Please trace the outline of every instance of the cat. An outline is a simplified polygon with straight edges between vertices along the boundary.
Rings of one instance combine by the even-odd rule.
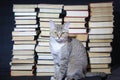
[[[52,54],[55,66],[55,72],[54,77],[51,77],[51,80],[76,80],[86,77],[86,73],[89,76],[93,76],[89,73],[87,73],[88,59],[85,47],[83,45],[81,42],[82,41],[76,40],[78,39],[70,38],[68,37],[69,33],[69,25],[70,23],[68,22],[63,25],[55,24],[51,19],[50,21],[50,46],[51,54]],[[103,76],[106,74],[100,74]],[[96,73],[95,74],[96,76]]]

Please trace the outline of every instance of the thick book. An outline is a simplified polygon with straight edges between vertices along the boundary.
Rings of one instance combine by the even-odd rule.
[[[103,22],[101,21],[106,22],[112,22],[113,20],[113,16],[105,16],[95,17],[91,16],[90,18],[90,22]]]
[[[64,5],[64,10],[88,10],[88,5]]]
[[[105,42],[107,43],[101,43],[103,42],[99,43],[95,42],[94,43],[90,42],[88,43],[88,47],[110,47],[112,45],[108,42],[109,43]]]
[[[14,31],[36,31],[36,28],[14,28]]]
[[[90,39],[89,42],[97,42],[102,43],[100,42],[107,43],[105,42],[110,43],[114,40],[110,39]]]
[[[88,50],[87,54],[88,53],[89,58],[94,57],[106,57],[110,56],[110,52],[89,52]]]
[[[79,29],[69,29],[69,33],[72,34],[76,34],[87,33],[87,32],[86,28],[83,28]]]
[[[88,68],[96,69],[100,69],[101,67],[101,69],[105,68],[109,68],[109,64],[101,64],[97,63],[99,64],[90,64]]]
[[[23,25],[19,24],[20,25],[16,25],[16,28],[38,28],[38,26],[39,25],[35,24],[30,25],[32,24],[27,24]]]
[[[101,68],[97,69],[90,69],[91,72],[105,72],[107,74],[111,74],[111,69],[109,68]]]
[[[15,20],[15,24],[36,24],[38,22],[35,20]]]
[[[50,8],[55,9],[62,9],[63,8],[63,4],[38,4],[38,8],[47,8],[50,9],[48,8],[52,9]]]
[[[32,70],[33,64],[12,64],[11,66],[11,70]]]
[[[75,11],[70,10],[66,11],[66,16],[77,17],[88,17],[89,14],[88,11]]]
[[[78,22],[80,23],[76,22],[71,22],[69,26],[69,28],[77,29],[78,27],[78,29],[81,28],[85,28],[85,24],[87,23],[83,22]]]
[[[14,55],[34,55],[35,53],[35,51],[33,50],[13,50],[12,53]]]
[[[14,16],[37,16],[37,13],[35,12],[16,12],[15,11]]]
[[[34,55],[15,55],[14,54],[13,59],[34,59]]]
[[[15,8],[14,7],[13,12],[35,12],[35,8]]]
[[[28,19],[32,20],[35,20],[36,18],[36,16],[15,16],[15,18],[14,16],[15,20],[30,20]]]
[[[40,46],[48,46],[49,48],[49,40],[48,42],[46,41],[39,41],[38,44]]]
[[[48,22],[40,21],[39,23],[40,27],[45,27],[49,28],[50,27],[50,23]],[[55,22],[55,24],[61,24],[61,22]]]
[[[88,34],[87,33],[85,34],[80,34],[76,35],[76,37],[75,38],[81,41],[87,41],[88,39]]]
[[[25,45],[29,44],[33,44],[36,45],[37,42],[34,40],[33,41],[27,40],[29,41],[25,40],[27,41],[14,41],[14,44],[27,44]]]
[[[40,13],[39,11],[38,16],[38,17],[42,17],[49,18],[59,18],[60,16],[60,14],[58,13]]]
[[[109,56],[107,57],[93,57],[89,58],[90,64],[99,64],[97,63],[102,64],[105,63],[103,64],[107,63],[109,64],[110,62],[111,64],[111,57]]]
[[[77,18],[79,17],[64,17],[64,21],[67,22],[85,22],[85,17]]]
[[[15,41],[24,41],[35,40],[35,36],[12,36],[12,40]]]
[[[45,73],[42,72],[38,72],[37,71],[36,76],[53,76],[54,74],[54,72],[43,72]]]
[[[89,34],[112,34],[113,32],[113,28],[91,28],[88,33]]]
[[[113,3],[111,2],[102,2],[100,3],[90,3],[90,7],[109,7],[113,6]]]
[[[49,22],[51,20],[55,22],[62,22],[62,18],[40,18],[39,20],[42,22],[47,21],[45,22]]]
[[[46,13],[61,13],[62,11],[62,9],[55,9],[45,8],[41,8],[40,7],[39,12],[43,13],[41,12]]]
[[[52,60],[37,60],[37,64],[44,65],[54,65],[54,61]]]
[[[114,38],[115,37],[111,34],[97,34],[99,35],[95,34],[90,34],[89,37],[90,40],[104,40],[109,39],[109,40]]]
[[[50,52],[50,47],[42,46],[37,45],[35,49],[37,53],[38,52]]]
[[[37,4],[13,4],[13,9],[30,9],[37,8]]]
[[[27,71],[29,70],[11,70],[11,76],[33,76],[33,71],[31,70]]]
[[[100,22],[91,22],[91,21],[87,24],[89,24],[89,28],[102,28],[109,27],[107,28],[112,27],[113,27],[113,21],[107,22],[102,22],[104,21]]]
[[[35,49],[35,45],[31,44],[32,45],[18,45],[14,44],[13,46],[13,50],[34,50]]]
[[[12,31],[12,36],[33,36],[37,35],[37,32],[35,31],[24,31],[26,32],[18,31]]]
[[[34,64],[35,60],[34,62],[34,59],[12,59],[11,63],[14,64]]]
[[[111,52],[112,51],[112,47],[90,47],[89,51],[92,52]]]

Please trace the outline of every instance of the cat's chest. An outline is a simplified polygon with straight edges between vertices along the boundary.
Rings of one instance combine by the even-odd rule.
[[[60,43],[53,41],[51,41],[50,46],[51,46],[51,50],[55,52],[57,52],[61,51],[61,50],[65,45],[65,43]]]

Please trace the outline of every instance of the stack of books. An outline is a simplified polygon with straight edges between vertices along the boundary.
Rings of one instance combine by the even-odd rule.
[[[86,23],[87,23],[86,19],[89,15],[88,9],[88,5],[66,5],[65,4],[64,9],[66,12],[66,16],[64,18],[64,23],[67,22],[71,23],[70,24],[69,31],[69,36],[72,37],[76,38],[81,41],[82,41],[83,44],[86,48],[86,43],[88,39],[87,28]]]
[[[89,67],[91,72],[104,72],[109,74],[110,73],[110,69],[109,64],[111,63],[111,59],[110,54],[112,50],[111,41],[112,43],[113,35],[113,9],[112,2],[109,2],[105,3],[90,3],[90,20],[88,24],[89,24],[89,30],[88,35],[89,33],[89,39],[88,46],[89,48],[88,53],[90,64],[90,66]]]
[[[50,22],[48,21],[52,20],[56,23],[54,24],[62,24],[62,18],[60,18],[60,15],[62,12],[63,5],[61,4],[56,4],[58,5],[52,4],[38,4],[38,8],[39,10],[38,15],[39,21],[40,31],[41,33],[39,35],[38,40],[37,38],[38,43],[35,50],[36,50],[38,58],[37,60],[36,69],[36,75],[39,76],[50,76],[54,74],[54,64],[52,55],[50,53],[49,40],[50,34],[49,36],[50,30]]]
[[[11,76],[33,76],[33,72],[34,60],[35,62],[34,57],[35,51],[34,51],[36,43],[36,38],[34,37],[36,37],[38,32],[37,31],[38,25],[36,20],[37,12],[35,12],[35,8],[37,8],[37,4],[14,4],[13,6],[13,10],[15,18],[15,27],[13,32],[12,30],[12,40],[14,41],[13,48],[13,54],[12,52],[13,56],[11,62]]]

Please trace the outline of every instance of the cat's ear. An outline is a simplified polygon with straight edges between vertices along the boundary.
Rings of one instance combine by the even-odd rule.
[[[69,28],[70,23],[68,22],[67,21],[64,25],[64,27],[67,31]]]
[[[51,19],[50,22],[50,29],[54,29],[55,27],[55,25],[53,21]]]

